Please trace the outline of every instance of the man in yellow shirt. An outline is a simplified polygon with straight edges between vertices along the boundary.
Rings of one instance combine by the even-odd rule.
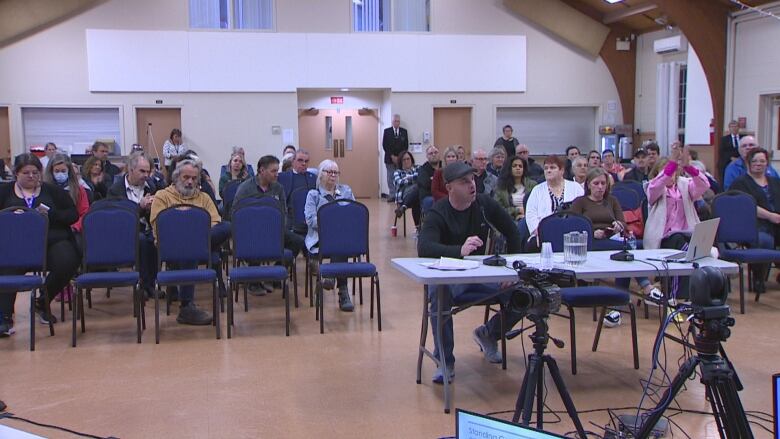
[[[230,223],[221,221],[221,217],[211,198],[199,189],[202,165],[198,162],[191,160],[180,161],[172,174],[172,184],[166,188],[157,192],[150,212],[150,221],[156,242],[158,241],[157,228],[157,219],[160,212],[169,207],[182,204],[195,206],[205,209],[211,215],[211,248],[217,250],[230,236]],[[176,321],[182,324],[199,325],[211,325],[212,317],[208,312],[198,309],[194,302],[194,285],[184,285],[179,287],[180,310]]]

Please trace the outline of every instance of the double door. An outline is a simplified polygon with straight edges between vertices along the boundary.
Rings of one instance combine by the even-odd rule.
[[[300,109],[299,114],[299,145],[310,152],[310,167],[318,167],[323,160],[330,159],[337,163],[341,172],[340,182],[349,185],[356,198],[375,198],[379,192],[379,151],[378,144],[379,128],[378,111],[369,109]]]

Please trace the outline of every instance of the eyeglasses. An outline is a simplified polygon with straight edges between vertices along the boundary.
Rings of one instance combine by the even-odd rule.
[[[529,152],[528,150],[522,150],[524,151],[519,151],[515,152],[519,155],[522,154],[528,154]]]
[[[484,157],[475,157],[474,160],[481,161],[485,161],[488,159]]]
[[[328,175],[336,176],[340,175],[340,171],[336,170],[325,170],[322,172]]]

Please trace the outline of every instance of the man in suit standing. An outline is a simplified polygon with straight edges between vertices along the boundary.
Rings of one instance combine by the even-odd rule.
[[[393,180],[394,171],[399,167],[398,158],[401,152],[408,149],[409,143],[407,130],[400,127],[400,115],[394,114],[392,117],[392,126],[384,130],[382,144],[385,156],[384,161],[386,168],[386,175],[388,186],[388,202],[394,202],[396,190]]]
[[[150,224],[150,211],[155,198],[156,187],[149,180],[151,173],[151,162],[143,152],[134,152],[128,157],[126,175],[109,188],[107,197],[111,199],[124,199],[132,201],[138,205],[140,222],[139,235],[139,272],[141,279],[141,287],[149,298],[154,297],[154,289],[157,271],[157,252]]]
[[[718,164],[719,176],[723,183],[725,176],[725,169],[730,163],[740,158],[739,149],[739,141],[742,137],[739,133],[739,127],[737,121],[731,120],[728,125],[729,133],[721,138],[719,146],[719,153]]]

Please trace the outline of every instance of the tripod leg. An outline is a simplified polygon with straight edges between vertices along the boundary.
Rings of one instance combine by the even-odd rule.
[[[550,374],[555,384],[569,416],[572,420],[578,434],[581,439],[587,438],[584,428],[579,418],[572,399],[566,387],[556,362],[551,356],[547,355],[543,359],[550,371]],[[537,428],[542,429],[541,424]]]
[[[537,367],[536,396],[537,404],[537,428],[541,430],[543,427],[544,399],[544,361],[545,357],[542,358]]]
[[[723,425],[726,437],[743,439],[754,438],[743,407],[739,398],[736,385],[733,376],[733,372],[730,371],[715,379],[715,385],[708,389],[711,394],[717,394],[717,400],[720,406],[720,411],[717,411],[713,403],[713,409],[716,415],[716,420]]]
[[[654,409],[649,412],[651,413],[643,422],[641,428],[635,436],[638,439],[647,439],[655,426],[687,380],[693,373],[700,362],[699,356],[693,356],[683,364],[680,370],[662,396],[659,403]]]
[[[534,353],[529,356],[528,368],[524,377],[520,392],[516,404],[516,409],[513,418],[513,422],[517,423],[522,413],[523,419],[521,424],[526,426],[530,425],[530,420],[532,412],[534,395],[536,388],[538,368],[541,366],[541,358]]]
[[[729,432],[727,435],[722,417],[726,410],[723,405],[720,395],[719,389],[717,389],[717,384],[705,384],[706,390],[706,396],[710,403],[716,423],[717,428],[721,439],[726,439],[732,437],[730,433],[731,428],[729,428]]]

